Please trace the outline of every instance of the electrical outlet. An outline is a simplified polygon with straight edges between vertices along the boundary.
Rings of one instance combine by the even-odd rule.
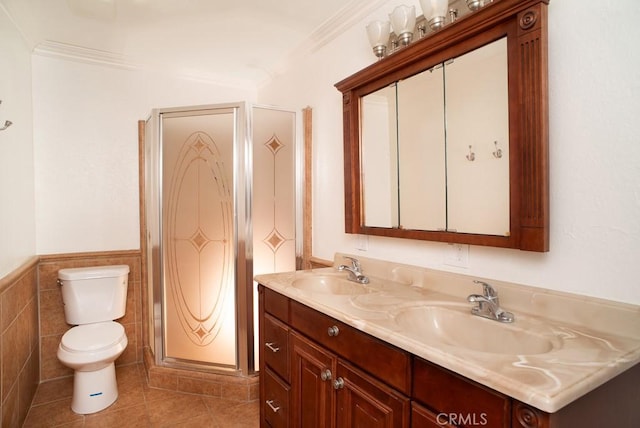
[[[444,264],[457,267],[468,268],[469,264],[469,245],[461,244],[448,244],[446,250],[444,261]]]
[[[356,249],[360,251],[368,251],[368,246],[369,242],[368,239],[368,235],[359,235],[358,234],[357,239]]]

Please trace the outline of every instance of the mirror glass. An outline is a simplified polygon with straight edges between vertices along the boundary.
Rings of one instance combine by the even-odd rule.
[[[444,230],[446,226],[446,184],[445,159],[445,111],[443,79],[445,70],[441,65],[398,82],[398,92],[400,165],[399,193],[401,197],[400,208],[401,216],[400,227],[406,229],[431,230]]]
[[[361,133],[360,140],[367,143],[361,145],[362,164],[361,168],[363,187],[364,220],[367,225],[390,228],[398,226],[398,178],[396,92],[396,83],[361,98]]]
[[[364,226],[506,236],[510,234],[509,165],[509,118],[507,40],[503,38],[438,65],[360,98],[360,130],[363,214]]]

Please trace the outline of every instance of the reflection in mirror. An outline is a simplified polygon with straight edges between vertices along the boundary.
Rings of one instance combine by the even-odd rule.
[[[361,166],[363,185],[364,225],[368,227],[398,228],[412,230],[439,231],[508,236],[510,232],[509,163],[508,72],[506,37],[445,62],[361,98]]]
[[[431,230],[444,230],[446,226],[445,126],[445,114],[443,78],[443,68],[439,66],[398,82],[398,113],[400,173],[399,189],[400,199],[400,224],[403,229]]]
[[[397,137],[396,104],[396,86],[393,84],[368,95],[361,100],[361,141],[368,141],[361,148],[362,163],[361,167],[363,184],[364,218],[365,224],[377,227],[398,227],[398,184]]]
[[[446,141],[447,149],[447,196],[448,230],[463,233],[467,233],[508,236],[510,232],[509,165],[509,122],[507,45],[505,37],[459,57],[445,66]],[[473,161],[467,160],[470,145],[475,156]],[[501,150],[499,158],[493,153]]]

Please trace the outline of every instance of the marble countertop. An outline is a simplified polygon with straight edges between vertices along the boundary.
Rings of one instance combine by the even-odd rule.
[[[370,272],[371,283],[361,288],[356,283],[352,294],[348,289],[337,295],[299,286],[301,279],[333,276],[346,279],[346,274],[334,268],[261,275],[256,276],[256,281],[275,291],[402,349],[546,412],[553,413],[640,362],[640,307],[631,305],[496,281],[489,281],[498,290],[502,307],[515,314],[515,323],[504,325],[514,337],[523,338],[518,346],[520,355],[504,350],[485,352],[447,340],[438,340],[413,325],[412,316],[421,316],[420,309],[414,314],[411,309],[423,307],[445,307],[450,311],[468,314],[472,305],[465,300],[469,294],[482,292],[473,277],[384,262],[381,267],[378,261],[361,260],[364,273]],[[473,316],[478,323],[478,340],[490,340],[492,329],[503,328],[499,322]]]

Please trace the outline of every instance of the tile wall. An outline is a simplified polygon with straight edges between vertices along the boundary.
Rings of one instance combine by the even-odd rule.
[[[258,375],[244,377],[244,376],[227,375],[218,373],[210,373],[192,370],[186,370],[156,366],[151,351],[147,347],[145,351],[144,362],[149,387],[218,398],[232,401],[247,402],[259,399],[259,379]]]
[[[143,308],[147,301],[143,293],[141,251],[126,251],[35,256],[22,266],[0,280],[0,402],[1,426],[21,426],[25,419],[39,383],[73,377],[73,370],[59,363],[56,354],[61,337],[71,327],[65,322],[61,292],[57,282],[57,271],[66,268],[127,264],[130,268],[126,315],[118,321],[124,326],[129,342],[126,350],[116,362],[117,366],[143,362],[150,387],[155,388],[221,398],[241,402],[252,401],[258,399],[258,376],[240,377],[155,366],[150,350],[143,340]]]
[[[22,266],[0,280],[0,395],[1,399],[0,406],[1,419],[0,426],[7,427],[21,426],[26,416],[35,393],[39,380],[38,321],[37,282],[37,268],[38,258],[34,257]]]

